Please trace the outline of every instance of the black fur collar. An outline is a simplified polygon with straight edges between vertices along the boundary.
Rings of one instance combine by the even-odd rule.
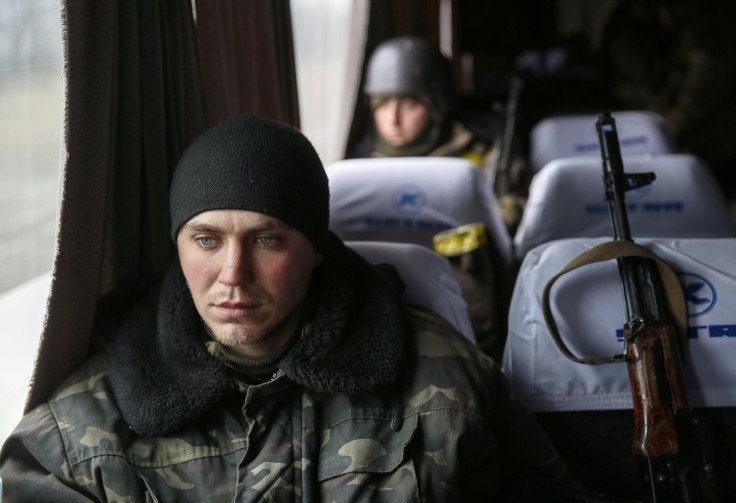
[[[112,344],[110,352],[110,374],[115,397],[127,423],[137,434],[149,436],[170,432],[200,417],[237,386],[226,367],[206,350],[201,337],[201,320],[195,308],[177,259],[160,287],[152,292],[132,311]],[[286,375],[298,384],[318,392],[358,394],[372,391],[391,383],[397,378],[404,355],[404,332],[399,301],[400,292],[398,276],[372,266],[332,235],[322,266],[316,272],[309,294],[315,305],[308,331],[279,365]]]

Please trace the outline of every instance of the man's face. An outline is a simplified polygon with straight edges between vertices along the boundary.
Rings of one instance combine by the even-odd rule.
[[[392,145],[398,147],[405,146],[414,140],[425,128],[429,122],[429,111],[424,104],[414,99],[406,97],[391,97],[383,100],[373,111],[374,121],[379,133]]]
[[[196,215],[180,229],[177,238],[180,261],[197,310],[219,342],[249,356],[259,356],[274,350],[287,341],[298,327],[302,304],[314,269],[322,259],[308,239],[299,231],[289,227],[278,219],[254,212],[241,210],[213,210]]]

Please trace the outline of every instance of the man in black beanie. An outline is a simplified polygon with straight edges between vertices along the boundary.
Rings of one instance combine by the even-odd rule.
[[[174,175],[170,192],[171,236],[177,242],[181,264],[197,309],[214,339],[225,345],[222,352],[260,358],[290,341],[301,320],[302,303],[314,269],[320,261],[328,242],[329,197],[326,176],[320,160],[310,143],[297,130],[248,116],[216,126],[198,138],[185,152]],[[202,271],[202,263],[208,264],[208,274]],[[269,376],[276,370],[274,366],[266,371]]]
[[[295,129],[250,115],[226,121],[201,135],[184,153],[174,175],[170,190],[171,233],[179,252],[165,279],[131,311],[110,344],[80,367],[48,402],[28,413],[0,452],[0,473],[5,485],[4,501],[399,501],[495,501],[508,496],[521,477],[533,473],[555,481],[567,479],[566,468],[534,420],[513,395],[498,367],[436,313],[400,302],[402,284],[393,270],[372,266],[328,231],[328,181],[318,156],[306,138]]]

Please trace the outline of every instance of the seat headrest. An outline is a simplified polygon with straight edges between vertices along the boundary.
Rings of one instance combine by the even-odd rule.
[[[503,359],[503,368],[523,401],[533,411],[599,410],[633,408],[626,363],[587,365],[571,362],[559,351],[547,329],[542,311],[542,292],[549,279],[561,271],[574,257],[609,239],[565,239],[539,246],[527,254],[521,266],[509,309],[509,331]],[[702,407],[736,406],[736,366],[732,363],[736,350],[736,314],[731,301],[736,295],[736,238],[725,239],[641,239],[636,242],[650,249],[669,264],[678,275],[687,299],[689,334],[685,375],[691,406]],[[561,336],[573,353],[581,357],[619,354],[623,352],[622,335],[626,314],[616,261],[610,261],[583,267],[561,277],[551,290],[550,303]]]
[[[623,158],[625,173],[655,172],[656,178],[650,185],[627,192],[625,196],[631,232],[633,237],[683,237],[698,238],[735,237],[734,229],[729,217],[727,201],[709,169],[696,157],[686,154],[665,154],[654,156],[627,156]],[[574,237],[605,237],[611,235],[607,203],[603,199],[604,189],[600,158],[571,157],[552,161],[536,174],[529,188],[529,195],[522,218],[514,238],[516,256],[519,260],[533,247],[551,240]]]
[[[439,232],[466,224],[478,222],[484,223],[501,256],[508,263],[512,262],[511,240],[502,217],[489,178],[470,161],[462,158],[427,157],[403,157],[341,160],[326,167],[330,189],[330,228],[344,240],[364,240],[414,243],[433,249],[432,237]]]
[[[403,297],[404,301],[411,304],[417,304],[431,309],[439,314],[454,326],[458,331],[475,344],[476,340],[461,289],[448,260],[436,253],[422,246],[413,244],[366,241],[347,241],[344,243],[373,264],[385,263],[394,266],[406,285]]]
[[[600,148],[596,129],[597,113],[577,115],[549,117],[538,122],[532,129],[530,135],[530,168],[535,172],[554,159],[575,156],[600,156]],[[664,129],[664,120],[660,115],[646,111],[620,111],[611,113],[616,123],[622,155],[674,153],[673,142]]]

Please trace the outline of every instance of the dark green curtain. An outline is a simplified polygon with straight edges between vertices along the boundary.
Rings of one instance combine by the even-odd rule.
[[[62,2],[62,33],[64,42],[65,114],[62,165],[62,194],[56,256],[50,297],[27,409],[45,400],[67,374],[87,356],[98,300],[108,294],[136,289],[164,273],[175,251],[168,235],[168,182],[181,150],[206,126],[190,0],[154,0],[126,1],[66,0]]]
[[[211,125],[234,115],[244,113],[255,113],[268,118],[299,127],[298,99],[289,0],[219,0],[197,2],[198,33],[207,105],[207,117]]]
[[[253,112],[299,127],[295,70],[288,0],[198,2],[196,21],[191,0],[62,0],[62,32],[64,43],[65,115],[62,164],[63,190],[53,278],[45,322],[26,410],[46,400],[59,384],[89,353],[96,333],[113,329],[137,295],[164,274],[176,252],[169,235],[168,185],[180,154],[199,133],[218,121],[235,114]]]

